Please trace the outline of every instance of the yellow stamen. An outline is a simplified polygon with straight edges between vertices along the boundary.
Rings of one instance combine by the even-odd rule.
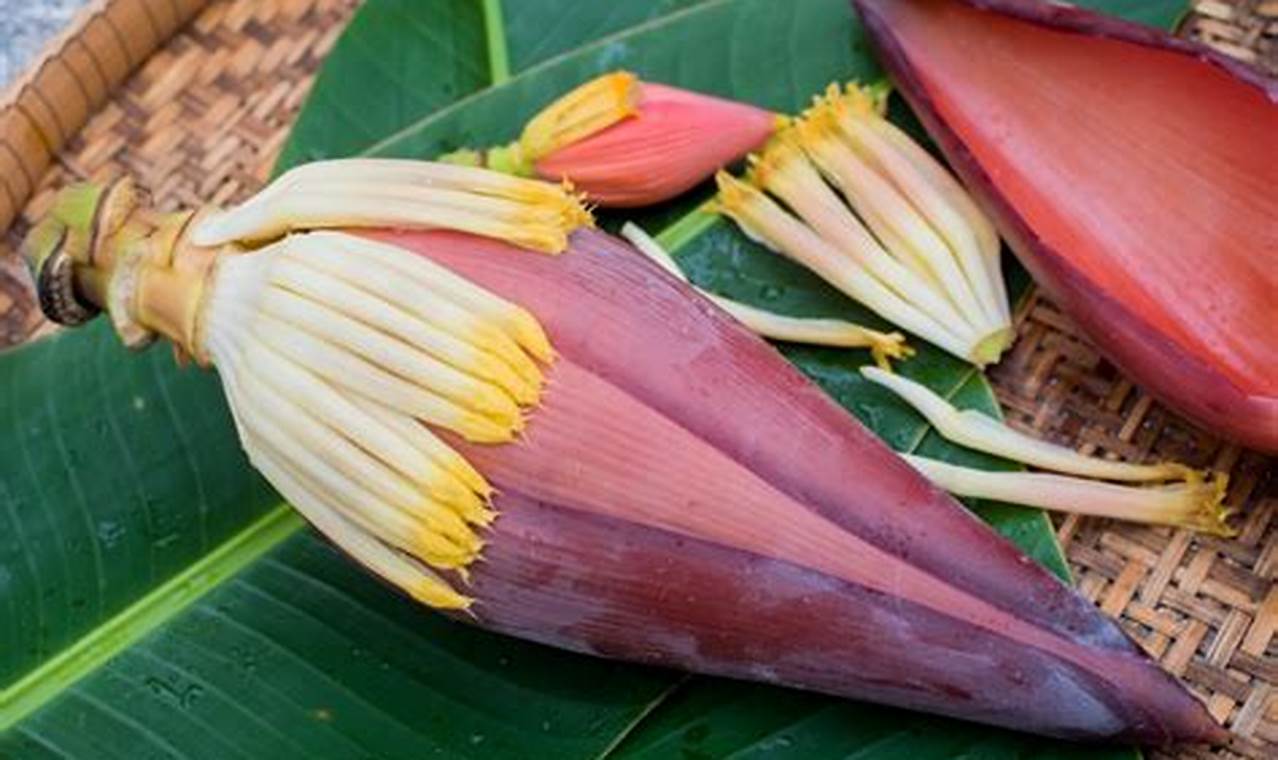
[[[367,291],[392,306],[403,310],[489,356],[495,357],[523,379],[523,386],[512,393],[521,403],[535,403],[542,381],[541,372],[501,322],[510,318],[501,300],[489,304],[475,286],[415,254],[396,247],[339,233],[319,232],[289,240],[287,256],[295,255],[306,264]]]
[[[518,429],[520,417],[518,404],[497,387],[436,360],[413,346],[394,339],[351,318],[324,304],[307,299],[280,288],[269,288],[262,298],[263,313],[311,333],[315,337],[404,379],[432,394],[451,402],[460,408],[488,418],[500,426]]]
[[[272,412],[280,424],[291,431],[305,434],[305,440],[319,442],[325,456],[340,458],[338,469],[358,482],[375,482],[374,491],[388,502],[411,511],[418,509],[423,500],[440,503],[459,515],[481,514],[485,511],[479,495],[345,399],[326,383],[280,357],[260,342],[254,342],[245,353],[244,363],[254,367],[255,375],[241,381],[244,386],[252,389],[257,382],[265,382],[266,388],[257,388],[258,395],[274,399]],[[461,522],[446,515],[431,519],[433,528],[464,544],[472,542],[472,538]]]
[[[565,209],[579,206],[569,194],[571,186],[560,185],[465,167],[425,161],[385,158],[356,158],[313,162],[295,167],[270,184],[262,193],[285,194],[293,190],[313,185],[326,184],[391,187],[409,187],[425,190],[438,189],[459,191],[535,205],[564,205]]]
[[[400,475],[443,501],[465,503],[479,499],[471,485],[413,444],[409,436],[387,424],[324,380],[281,356],[263,343],[254,341],[244,353],[244,362],[265,378],[285,398],[293,399],[313,417],[322,420],[336,432],[350,439],[353,444],[395,470]]]
[[[912,163],[961,215],[976,237],[986,266],[987,276],[994,285],[1003,320],[1010,323],[1009,304],[1004,280],[1001,269],[1001,244],[998,234],[989,218],[985,215],[959,183],[925,150],[900,129],[885,119],[869,121],[870,127],[884,139],[892,144],[899,153]]]
[[[828,84],[825,94],[824,101],[842,117],[881,117],[885,111],[887,91],[881,88],[875,90],[870,87],[862,87],[858,82],[848,82],[841,92],[837,83]]]
[[[858,156],[840,137],[841,132],[835,111],[813,112],[798,128],[804,148],[824,174],[848,197],[850,204],[894,253],[908,253],[906,261],[921,275],[931,280],[956,306],[969,324],[982,325],[984,313],[949,248],[905,197]]]
[[[920,213],[949,247],[980,304],[987,324],[997,327],[1005,321],[996,291],[997,286],[989,276],[976,232],[965,217],[962,209],[951,201],[943,185],[938,186],[934,180],[934,173],[919,168],[916,163],[917,158],[905,155],[895,143],[885,138],[871,124],[884,120],[869,107],[846,108],[837,120],[843,139],[882,176],[892,183]],[[858,98],[868,101],[868,97],[852,84],[843,99]]]
[[[296,230],[361,227],[395,227],[456,230],[503,240],[537,251],[556,253],[565,250],[569,232],[592,221],[578,198],[563,186],[517,178],[495,179],[503,175],[481,169],[418,161],[345,159],[313,163],[294,169],[237,208],[203,218],[193,232],[193,240],[200,245],[271,240]]]
[[[549,341],[537,320],[526,310],[487,291],[454,272],[427,259],[391,245],[382,244],[356,237],[343,235],[339,244],[343,249],[378,261],[451,302],[499,326],[526,351],[540,361],[547,362],[553,360],[554,354]]]
[[[711,300],[751,331],[761,336],[777,340],[835,347],[856,348],[869,348],[877,365],[888,367],[890,359],[903,359],[914,354],[913,350],[904,343],[904,336],[897,332],[886,334],[844,320],[796,317],[778,314],[695,288],[699,293]],[[626,222],[620,231],[638,250],[680,280],[688,282],[687,277],[660,244],[635,224]]]
[[[904,459],[941,488],[959,496],[995,500],[1052,510],[1154,524],[1172,525],[1229,537],[1236,532],[1227,522],[1232,510],[1222,505],[1228,478],[1222,473],[1209,480],[1197,479],[1171,485],[1136,487],[1053,474],[1018,472],[995,472],[964,467],[922,457],[903,455]]]
[[[352,402],[384,425],[398,433],[415,448],[469,487],[474,492],[486,500],[492,498],[493,488],[466,459],[438,438],[429,428],[406,415],[398,413],[379,402],[360,397],[352,397]]]
[[[525,409],[539,398],[542,375],[527,345],[549,358],[554,351],[532,315],[421,255],[375,241],[328,231],[292,236],[255,251],[227,254],[221,259],[204,318],[200,344],[220,370],[245,449],[281,492],[332,538],[375,570],[427,603],[461,609],[470,602],[426,566],[464,573],[484,548],[479,530],[493,522],[492,488],[463,457],[438,438],[426,423],[481,443],[511,442],[525,426]]]
[[[715,202],[721,211],[732,218],[748,236],[806,266],[827,281],[888,320],[913,333],[924,336],[933,343],[959,356],[965,356],[970,342],[885,287],[861,267],[854,264],[809,228],[783,210],[759,189],[724,172],[715,176],[720,191]]]
[[[775,340],[847,348],[869,348],[877,366],[890,368],[890,359],[905,359],[915,353],[905,342],[905,338],[900,332],[884,333],[843,320],[799,317],[779,314],[727,299],[715,297],[713,301],[756,334]]]
[[[577,87],[550,104],[527,123],[518,141],[506,146],[488,151],[487,164],[498,171],[523,176],[531,176],[538,160],[637,114],[640,95],[640,83],[634,74],[625,71],[606,74]]]
[[[254,465],[279,489],[302,514],[344,551],[363,565],[423,603],[442,609],[468,609],[473,600],[456,592],[451,585],[410,557],[402,554],[342,516],[329,500],[320,495],[322,491],[302,485],[270,454],[260,449],[253,458]]]
[[[329,537],[373,570],[429,604],[463,609],[471,602],[426,566],[449,569],[462,578],[485,546],[479,532],[497,517],[490,503],[493,488],[429,426],[477,443],[505,443],[519,436],[544,381],[538,361],[555,357],[546,334],[532,314],[418,253],[368,239],[332,232],[308,232],[261,245],[207,246],[190,242],[194,214],[157,215],[127,199],[119,208],[105,202],[104,225],[80,224],[76,258],[62,250],[58,283],[87,293],[65,291],[110,311],[125,342],[138,347],[161,333],[203,364],[217,366],[244,450],[278,490]],[[254,201],[201,227],[206,240],[234,239],[241,234],[258,241],[317,225],[430,226],[476,231],[516,240],[567,234],[571,225],[589,221],[568,189],[483,172],[405,162],[354,161],[302,168],[266,190]],[[466,247],[465,237],[438,237],[439,244]],[[87,206],[101,193],[82,193]]]
[[[279,319],[263,317],[254,328],[264,342],[272,348],[337,386],[370,399],[387,404],[425,422],[456,432],[468,440],[483,443],[501,443],[513,440],[518,430],[514,425],[504,425],[466,409],[362,358]]]
[[[277,391],[269,380],[252,371],[240,374],[239,380],[245,399],[255,410],[255,421],[268,420],[290,445],[286,450],[288,457],[310,457],[304,470],[311,473],[326,472],[328,485],[351,489],[349,493],[368,492],[364,502],[373,501],[391,507],[412,521],[420,523],[431,536],[438,536],[464,551],[472,550],[478,540],[468,526],[453,512],[438,504],[413,483],[401,476],[378,459],[354,444],[341,434],[310,415],[300,406]]]
[[[1179,463],[1170,462],[1148,465],[1111,461],[1083,455],[1071,449],[1026,435],[989,416],[973,410],[959,410],[948,401],[920,383],[901,376],[865,366],[861,372],[867,379],[890,390],[921,414],[940,435],[948,440],[976,450],[1058,472],[1116,481],[1147,482],[1196,478],[1201,481],[1202,475]]]
[[[783,201],[818,234],[865,269],[890,290],[957,334],[974,341],[977,336],[953,305],[925,279],[890,255],[875,239],[826,183],[802,150],[797,130],[792,129],[779,134],[753,164],[750,177],[755,183]]]
[[[257,390],[244,382],[250,376],[246,373],[236,379],[235,401],[241,410],[246,427],[244,443],[251,457],[272,459],[298,482],[331,502],[342,515],[378,538],[403,550],[432,558],[432,563],[443,561],[441,566],[464,561],[468,551],[440,533],[429,529],[418,516],[397,508],[337,469],[333,461],[294,438],[296,434],[281,426],[272,409],[257,396]]]
[[[481,349],[457,339],[404,311],[355,286],[307,265],[304,259],[291,258],[278,262],[271,272],[272,283],[312,301],[330,300],[340,305],[345,314],[390,337],[421,349],[456,370],[471,374],[500,388],[521,404],[536,400],[537,386],[527,382],[505,363]]]

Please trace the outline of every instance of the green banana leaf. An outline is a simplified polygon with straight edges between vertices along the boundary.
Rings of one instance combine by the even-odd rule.
[[[314,535],[246,464],[214,374],[176,367],[165,349],[129,355],[103,322],[0,355],[0,758],[284,758],[821,756],[896,757],[1131,757],[1130,750],[1100,751],[888,708],[597,660],[500,637],[442,619],[373,580]],[[368,0],[330,56],[280,164],[363,153],[425,157],[458,147],[508,140],[538,107],[589,76],[615,68],[780,110],[795,110],[830,80],[877,77],[877,67],[844,0],[735,0],[685,1],[495,0]],[[810,275],[752,244],[727,225],[687,214],[691,199],[632,216],[667,243],[697,282],[718,292],[781,311],[879,322]],[[856,369],[870,358],[863,352],[780,346],[793,362],[897,449],[989,467],[1010,465],[946,444],[889,394],[862,381]],[[999,413],[987,382],[971,368],[915,341],[920,355],[900,368],[963,406]],[[1003,505],[973,504],[983,517],[1060,576],[1068,572],[1043,514]],[[1097,0],[1086,4],[1166,26],[1182,8],[1180,0]],[[1024,291],[1025,277],[1016,270],[1014,291]]]

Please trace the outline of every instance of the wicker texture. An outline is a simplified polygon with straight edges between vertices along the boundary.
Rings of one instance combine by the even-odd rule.
[[[1095,519],[1070,517],[1056,522],[1081,592],[1118,620],[1163,666],[1186,682],[1235,735],[1227,748],[1184,747],[1155,757],[1273,758],[1278,756],[1278,501],[1272,485],[1273,461],[1219,441],[1179,420],[1128,382],[1092,348],[1050,302],[1034,294],[1017,312],[1018,343],[991,375],[1011,423],[1055,441],[1133,461],[1172,458],[1231,472],[1230,503],[1242,508],[1240,536],[1228,540],[1200,537],[1186,531],[1147,528]],[[35,309],[24,267],[11,252],[31,221],[47,208],[54,189],[73,179],[105,179],[127,170],[165,207],[232,202],[250,193],[267,175],[320,62],[353,11],[356,0],[215,0],[184,30],[151,56],[113,97],[66,144],[18,220],[0,243],[0,346],[16,343],[47,330]],[[1182,32],[1278,73],[1278,0],[1199,0]]]
[[[0,228],[9,226],[57,152],[106,101],[130,72],[206,4],[206,0],[99,0],[86,8],[71,26],[48,47],[37,66],[18,80],[0,102]]]
[[[1275,468],[1272,459],[1225,444],[1178,419],[1126,380],[1088,344],[1050,301],[1034,292],[1016,314],[1018,338],[1011,351],[990,375],[1010,423],[1039,437],[1070,445],[1088,454],[1107,454],[1130,461],[1176,460],[1230,472],[1229,505],[1241,507],[1239,536],[1229,539],[1200,536],[1189,531],[1147,527],[1107,520],[1069,516],[1055,521],[1080,592],[1122,623],[1127,632],[1167,669],[1205,700],[1211,713],[1234,732],[1229,747],[1213,752],[1191,747],[1153,757],[1278,758],[1278,585],[1278,500],[1268,482]]]
[[[1227,55],[1249,62],[1272,75],[1278,75],[1278,0],[1196,0],[1193,11],[1181,30],[1185,35],[1201,41]]]
[[[126,172],[132,174],[163,208],[235,201],[247,196],[266,179],[318,67],[356,6],[356,0],[265,0],[258,2],[214,2],[153,55],[131,53],[141,65],[127,83],[74,134],[39,181],[35,193],[0,244],[0,346],[15,344],[51,328],[36,309],[25,267],[14,252],[30,224],[47,209],[57,188],[79,179],[105,180]],[[91,24],[78,26],[87,36],[120,6],[135,4],[139,0],[115,0],[90,9]],[[70,36],[53,44],[51,50],[97,49],[97,43]],[[75,99],[49,95],[41,100],[61,104]],[[5,153],[3,140],[11,133],[0,129],[0,162]],[[145,0],[144,6],[167,6],[169,0]],[[75,124],[72,104],[63,120]],[[204,0],[179,0],[189,5],[204,6]],[[20,182],[10,193],[27,195]],[[45,64],[38,70],[58,70],[61,66]],[[108,49],[116,43],[110,35],[103,44]],[[0,165],[0,178],[13,174]],[[129,63],[117,50],[121,68]],[[136,18],[158,16],[154,9]],[[14,92],[32,91],[18,83]],[[134,21],[132,25],[149,30],[146,23]]]

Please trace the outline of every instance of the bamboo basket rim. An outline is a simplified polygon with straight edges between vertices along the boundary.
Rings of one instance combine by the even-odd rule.
[[[69,24],[46,43],[32,64],[0,93],[0,160],[8,160],[10,171],[0,173],[0,230],[7,230],[38,187],[42,175],[68,141],[77,134],[91,116],[99,110],[121,83],[207,4],[208,0],[94,0],[76,13]],[[14,186],[19,176],[22,180],[21,190]]]

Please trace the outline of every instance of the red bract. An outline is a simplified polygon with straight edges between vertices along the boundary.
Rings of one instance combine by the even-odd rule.
[[[484,534],[483,559],[468,567],[469,618],[488,628],[578,651],[822,691],[1059,736],[1163,743],[1176,739],[1219,739],[1223,734],[1201,706],[1092,606],[935,488],[766,345],[675,279],[603,233],[581,229],[560,257],[535,256],[505,244],[453,233],[375,233],[378,239],[417,251],[538,316],[558,354],[547,370],[544,395],[519,442],[493,446],[449,440],[494,485],[498,518]]]
[[[628,207],[648,205],[669,199],[707,179],[719,168],[739,159],[768,140],[777,123],[777,115],[752,106],[663,85],[640,82],[637,112],[613,125],[536,160],[535,171],[541,177],[555,182],[567,178],[593,201],[605,206]]]
[[[1278,452],[1278,194],[1278,84],[1202,48],[1149,29],[1062,5],[1001,0],[855,0],[888,71],[961,176],[982,201],[1033,276],[1116,364],[1167,404],[1213,431],[1259,449]]]

